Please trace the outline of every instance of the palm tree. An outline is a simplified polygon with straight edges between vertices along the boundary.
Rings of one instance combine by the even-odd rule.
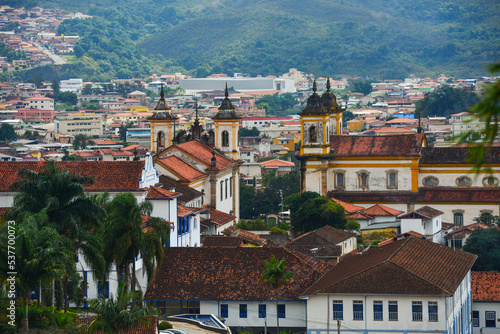
[[[102,331],[106,334],[111,333],[116,333],[121,330],[125,330],[142,322],[147,322],[149,316],[157,315],[156,309],[149,307],[134,307],[133,301],[142,299],[140,291],[133,291],[127,292],[125,280],[119,282],[116,299],[112,295],[108,300],[100,299],[95,299],[90,301],[91,307],[96,314],[96,318],[89,327],[88,333],[92,334],[96,331]]]
[[[106,214],[104,210],[90,198],[85,195],[84,186],[92,184],[93,180],[87,176],[80,176],[74,175],[67,171],[62,172],[58,170],[54,162],[49,162],[43,172],[37,172],[26,169],[19,172],[21,180],[14,183],[11,189],[19,191],[14,200],[13,206],[7,215],[22,224],[25,216],[43,211],[47,214],[46,226],[54,229],[61,235],[65,236],[71,240],[72,246],[68,251],[75,257],[80,253],[93,270],[100,275],[104,269],[104,260],[102,254],[103,245],[99,235],[94,233],[99,227],[99,222]],[[66,275],[63,280],[66,311],[68,306],[67,291],[68,278]]]
[[[278,262],[274,254],[271,261],[263,261],[265,267],[259,280],[262,281],[266,281],[271,284],[272,290],[277,290],[283,287],[286,282],[293,278],[296,275],[292,272],[285,270],[285,261],[286,260],[282,259]],[[276,300],[277,334],[279,334],[279,321],[278,304],[278,300]]]
[[[145,220],[146,216],[152,211],[152,204],[148,201],[138,203],[134,195],[130,193],[121,193],[114,197],[108,207],[109,215],[102,233],[106,247],[104,254],[108,254],[107,259],[108,263],[112,261],[116,265],[118,278],[119,281],[122,272],[128,287],[130,285],[132,291],[136,290],[136,284],[141,292],[141,288],[136,277],[135,259],[141,252],[147,271],[148,281],[151,279],[154,265],[160,265],[163,258],[163,247],[167,244],[169,230],[168,223],[161,219],[157,218]]]
[[[65,274],[74,273],[74,259],[67,250],[72,247],[69,239],[59,234],[55,229],[46,226],[47,216],[45,211],[40,212],[42,213],[29,215],[22,224],[15,226],[15,258],[14,267],[6,267],[10,258],[7,246],[0,249],[1,269],[0,277],[2,281],[6,279],[8,272],[16,272],[16,288],[23,300],[23,327],[25,331],[29,331],[28,314],[28,306],[31,295],[31,291],[38,288],[41,281],[46,281],[58,278]],[[13,225],[6,223],[2,226],[0,236],[1,244],[7,245],[9,231]]]

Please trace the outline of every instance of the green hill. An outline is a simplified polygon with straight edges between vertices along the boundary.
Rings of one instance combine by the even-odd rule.
[[[222,72],[230,75],[235,72],[268,75],[279,75],[292,67],[322,76],[360,75],[381,78],[402,78],[410,74],[425,76],[443,73],[460,77],[487,75],[484,65],[498,61],[500,47],[499,2],[484,0],[431,1],[427,0],[399,1],[367,0],[311,0],[307,1],[287,0],[145,0],[97,1],[52,0],[37,2],[43,6],[56,6],[70,10],[80,10],[96,17],[90,21],[65,20],[59,29],[59,33],[78,33],[82,37],[79,47],[80,56],[87,64],[89,78],[106,76],[129,77],[170,70],[187,70],[198,76]]]

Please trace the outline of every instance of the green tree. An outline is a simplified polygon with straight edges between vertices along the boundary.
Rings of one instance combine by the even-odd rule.
[[[426,94],[424,98],[416,102],[416,114],[421,113],[422,117],[433,116],[449,117],[451,114],[469,111],[472,106],[473,106],[480,101],[476,93],[464,89],[456,88],[447,85],[443,85],[432,92]]]
[[[478,257],[472,268],[473,271],[500,271],[500,229],[493,227],[485,229],[476,229],[471,233],[462,250],[478,255]]]
[[[91,145],[95,145],[95,141],[94,141],[91,139],[85,134],[76,134],[73,140],[73,146],[76,150],[85,149],[86,149],[87,146]]]
[[[13,225],[9,223],[5,223],[1,226],[0,235],[2,245],[8,245],[8,239],[11,231],[15,231],[15,260],[11,266],[7,267],[8,260],[12,259],[6,246],[1,248],[0,252],[1,264],[2,269],[0,273],[0,278],[4,281],[12,275],[7,275],[8,272],[16,272],[15,278],[16,280],[15,284],[19,297],[22,298],[23,316],[23,327],[25,331],[29,331],[28,311],[28,307],[31,296],[31,291],[35,290],[39,287],[41,282],[48,281],[59,278],[64,274],[74,270],[74,261],[72,255],[67,251],[72,247],[69,239],[60,235],[54,228],[48,227],[46,222],[48,218],[46,212],[42,212],[38,214],[27,215],[22,224]]]
[[[304,191],[306,192],[292,194],[292,195],[285,197],[284,202],[285,209],[291,210],[290,211],[291,215],[295,214],[298,210],[304,203],[310,199],[313,199],[321,196],[321,195],[315,192],[309,191]]]
[[[256,192],[255,187],[246,185],[241,179],[240,181],[240,212],[241,218],[249,219],[253,219],[255,215],[254,214],[254,209],[253,205],[254,199]]]
[[[75,105],[78,103],[78,98],[76,94],[72,92],[68,91],[64,92],[61,92],[55,96],[55,100],[66,104]]]
[[[343,126],[345,127],[347,126],[347,122],[351,120],[355,119],[355,118],[354,114],[350,111],[347,110],[343,112]]]
[[[4,141],[7,142],[11,141],[17,137],[16,133],[13,126],[7,123],[2,123],[0,127],[0,141]]]
[[[86,84],[83,88],[81,94],[84,95],[92,95],[93,91],[92,89],[92,85],[90,84]]]
[[[351,91],[354,92],[362,93],[363,95],[367,95],[371,93],[373,89],[371,83],[371,81],[362,79],[353,79],[348,82],[348,86]]]
[[[345,215],[345,211],[343,207],[335,202],[324,197],[317,197],[306,201],[291,217],[291,223],[298,231],[307,232],[317,229],[325,225],[329,225],[339,229],[346,229],[347,219]]]
[[[475,217],[473,220],[477,223],[480,223],[484,224],[488,226],[496,226],[500,227],[500,217],[497,215],[492,215],[491,213],[487,212],[483,212],[479,217]]]
[[[34,214],[44,211],[48,217],[47,226],[56,230],[60,234],[70,239],[72,247],[66,251],[74,258],[81,253],[85,260],[94,271],[98,274],[104,270],[104,260],[102,256],[102,241],[94,231],[98,229],[99,221],[105,214],[104,210],[94,203],[90,198],[85,195],[84,186],[92,184],[93,180],[89,177],[74,175],[67,171],[62,172],[58,170],[54,162],[48,162],[43,172],[36,172],[24,169],[19,172],[20,181],[16,181],[12,186],[12,190],[19,191],[14,198],[14,202],[6,218],[13,218],[18,222],[22,223],[27,214]],[[68,306],[67,294],[68,284],[68,276],[64,276],[63,286],[65,299],[65,311]]]
[[[265,267],[259,280],[262,281],[267,281],[271,286],[273,290],[281,289],[285,284],[287,282],[292,279],[295,275],[293,272],[286,270],[285,266],[286,266],[284,258],[278,262],[274,254],[271,261],[263,261],[264,267]],[[277,333],[279,333],[279,321],[278,304],[278,300],[276,300],[276,305],[277,329]]]
[[[141,293],[138,291],[132,291],[128,292],[126,283],[123,279],[119,284],[116,297],[112,296],[108,300],[102,299],[97,299],[91,300],[90,305],[96,314],[94,320],[89,327],[88,333],[92,334],[97,331],[101,331],[107,334],[116,333],[123,330],[126,330],[140,323],[147,323],[149,317],[157,314],[156,309],[148,307],[144,308],[133,302],[141,299]]]
[[[255,127],[251,128],[253,129],[243,128],[242,127],[239,131],[239,137],[255,137],[260,136],[260,131]]]
[[[59,80],[55,79],[52,82],[52,87],[53,95],[55,96],[59,94],[60,92],[60,85]]]
[[[134,123],[130,121],[121,124],[119,130],[120,141],[125,142],[127,141],[126,135],[127,133],[127,129],[132,128],[134,127]]]
[[[257,100],[255,104],[257,108],[264,108],[266,111],[266,115],[275,115],[279,113],[284,113],[295,105],[295,98],[291,93],[280,94],[276,93],[272,95],[264,95],[261,99]]]
[[[136,288],[136,284],[140,291],[141,289],[136,276],[136,263],[135,258],[141,253],[147,268],[148,280],[152,277],[153,270],[155,265],[160,265],[163,258],[163,247],[168,243],[169,227],[168,222],[155,218],[143,222],[143,217],[152,211],[152,205],[150,201],[145,201],[138,203],[136,197],[131,193],[122,193],[115,196],[107,208],[108,212],[108,218],[105,223],[102,233],[105,244],[105,255],[108,263],[114,262],[116,266],[118,278],[123,273],[126,282],[133,292]]]

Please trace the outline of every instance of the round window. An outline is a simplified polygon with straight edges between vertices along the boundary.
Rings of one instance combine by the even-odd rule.
[[[428,187],[437,187],[439,183],[439,181],[437,177],[433,176],[429,176],[423,179],[423,184]]]
[[[460,187],[469,187],[472,183],[472,179],[470,177],[466,176],[463,176],[456,179],[456,184]]]
[[[499,184],[499,180],[497,177],[489,176],[484,178],[483,178],[482,182],[485,187],[497,187]]]

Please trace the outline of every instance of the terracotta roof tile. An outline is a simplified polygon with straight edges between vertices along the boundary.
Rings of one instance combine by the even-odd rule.
[[[474,223],[469,225],[463,226],[454,230],[450,232],[444,237],[449,238],[463,238],[467,235],[473,232],[474,230],[479,229],[487,229],[491,227],[481,223]],[[492,227],[495,228],[497,227]]]
[[[184,181],[193,182],[207,177],[208,175],[202,172],[188,164],[176,156],[169,156],[155,161],[155,162],[166,168],[176,175],[182,180],[179,181]]]
[[[471,276],[472,282],[472,297],[473,301],[489,301],[500,302],[500,272],[494,271],[490,272],[484,271],[473,271]]]
[[[278,159],[274,159],[265,161],[259,163],[260,165],[266,167],[264,168],[269,168],[288,167],[295,167],[295,164],[292,162],[282,160]]]
[[[95,182],[91,185],[84,186],[86,191],[138,191],[144,163],[144,161],[65,161],[55,163],[57,168],[62,171],[69,171],[78,175],[92,177]],[[28,169],[37,172],[42,172],[45,168],[47,162],[41,161],[20,161],[18,162],[0,162],[0,191],[9,191],[10,186],[16,181],[20,180],[17,174],[23,169]]]
[[[424,206],[414,211],[399,216],[400,219],[405,218],[411,218],[415,216],[425,219],[431,219],[443,214],[445,214],[443,212],[428,206]]]
[[[196,214],[204,211],[207,209],[201,208],[191,207],[187,207],[182,205],[178,205],[178,215],[179,217],[183,217],[192,214]]]
[[[207,206],[204,206],[201,208],[208,209],[210,213],[210,220],[217,224],[217,225],[221,226],[235,220],[237,217],[235,216]]]
[[[310,232],[304,234],[292,240],[289,244],[290,246],[297,245],[308,245],[312,246],[327,245],[335,245],[342,242],[347,239],[348,239],[357,235],[355,233],[347,232],[336,228],[329,225],[325,225],[325,226]]]
[[[457,252],[445,246],[428,241],[410,237],[405,239],[399,240],[377,248],[370,248],[366,252],[346,257],[335,266],[303,294],[304,296],[319,293],[372,293],[387,294],[452,295],[474,263],[477,256],[463,251]]]
[[[419,162],[419,164],[472,164],[475,162],[470,160],[470,148],[466,147],[427,147],[422,149],[422,157]],[[500,164],[500,147],[491,147],[485,154],[484,163],[488,164],[493,163]]]
[[[163,188],[170,190],[174,189],[175,193],[181,193],[183,196],[178,198],[178,202],[182,204],[186,203],[192,200],[203,196],[203,193],[192,188],[188,186],[176,181],[169,177],[164,175],[160,175],[159,178],[160,183],[163,184]]]
[[[402,191],[397,193],[393,192],[360,192],[332,191],[328,195],[347,202],[367,202],[371,203],[384,202],[401,202],[406,203],[410,202],[417,203],[460,203],[467,202],[496,203],[500,202],[500,188],[452,188],[441,187],[437,188],[421,188],[416,192],[406,192]]]
[[[159,199],[171,199],[182,196],[182,194],[178,192],[173,192],[163,188],[151,186],[147,194],[146,199],[154,199],[152,200]]]
[[[224,236],[207,236],[206,235],[205,240],[203,243],[203,247],[240,247],[244,245],[243,241],[244,240],[238,237]]]
[[[180,149],[185,152],[194,157],[203,163],[208,167],[211,165],[211,161],[213,149],[209,146],[197,140],[193,140],[188,142],[176,145]],[[237,162],[230,159],[219,153],[217,151],[215,155],[216,159],[216,169],[224,169],[231,166],[235,165]]]
[[[378,204],[376,204],[364,210],[363,209],[362,213],[365,214],[375,217],[376,216],[395,216],[399,215],[404,212],[402,211],[397,210]]]
[[[331,145],[334,155],[339,157],[344,156],[410,156],[414,155],[413,151],[413,147],[416,141],[419,149],[423,140],[423,134],[405,134],[403,135],[371,136],[332,135],[330,139]]]
[[[172,247],[166,249],[162,265],[157,272],[153,281],[149,286],[144,298],[146,300],[297,300],[300,294],[327,271],[331,266],[326,263],[281,247]],[[263,261],[270,261],[274,254],[278,260],[285,259],[286,269],[293,272],[295,276],[282,289],[272,290],[268,283],[259,279],[264,268]]]
[[[266,243],[266,239],[264,239],[258,236],[258,235],[248,231],[240,229],[235,226],[231,226],[227,228],[222,232],[224,235],[238,237],[242,238],[245,242],[251,243],[260,246],[264,245]]]
[[[330,198],[330,199],[339,204],[343,206],[345,211],[347,215],[354,213],[364,210],[364,207],[354,205],[340,200],[334,198]]]

